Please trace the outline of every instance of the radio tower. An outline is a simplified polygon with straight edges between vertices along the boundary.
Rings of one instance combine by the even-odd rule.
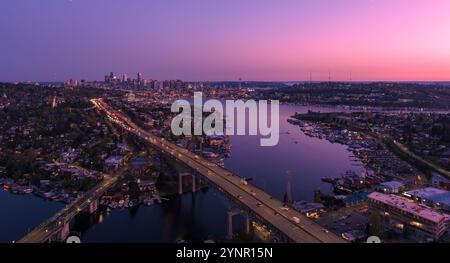
[[[292,173],[289,169],[286,173],[287,181],[286,198],[286,203],[291,204],[293,202],[292,198],[291,181],[292,177]]]

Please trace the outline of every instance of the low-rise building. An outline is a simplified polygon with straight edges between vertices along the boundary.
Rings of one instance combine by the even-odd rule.
[[[448,217],[444,214],[436,211],[422,204],[418,204],[405,198],[395,195],[390,194],[388,195],[377,192],[373,192],[368,196],[369,208],[371,212],[380,214],[383,218],[383,223],[388,226],[401,231],[405,233],[406,231],[419,238],[426,240],[437,240],[445,233],[447,226],[447,221]]]
[[[358,192],[344,197],[342,200],[345,206],[353,206],[366,202],[368,197],[368,193],[366,192]]]
[[[325,208],[323,204],[319,203],[311,203],[304,201],[297,201],[292,204],[293,208],[310,218],[318,218],[324,211],[325,213]]]
[[[376,189],[381,192],[388,194],[396,194],[400,192],[404,187],[404,184],[400,182],[396,181],[387,181],[389,182],[384,182],[378,185]]]
[[[437,188],[441,188],[446,190],[450,190],[450,180],[447,179],[440,175],[436,173],[432,173],[431,182],[433,187]]]
[[[69,163],[73,163],[75,160],[79,155],[79,154],[76,150],[72,148],[67,151],[63,152],[60,156],[61,162]]]
[[[122,156],[109,156],[105,161],[105,165],[107,169],[117,169],[122,165],[124,161],[124,157]]]
[[[139,180],[138,183],[140,190],[141,191],[143,192],[148,191],[155,191],[156,187],[155,186],[155,182],[151,179],[147,179],[149,180]]]
[[[411,199],[416,200],[422,203],[450,212],[450,191],[443,190],[437,188],[429,187],[427,188],[416,189],[405,193],[404,195]]]

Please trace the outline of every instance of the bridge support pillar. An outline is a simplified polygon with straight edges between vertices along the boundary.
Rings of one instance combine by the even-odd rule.
[[[192,174],[192,192],[195,193],[196,191],[196,178],[195,174]]]
[[[245,233],[248,234],[250,233],[250,218],[247,214],[245,220]]]
[[[62,225],[61,229],[58,236],[58,242],[64,242],[69,235],[70,233],[70,227],[69,222],[64,222]]]
[[[233,217],[237,214],[236,211],[229,211],[228,214],[227,234],[227,238],[228,240],[232,240],[233,238]]]
[[[44,243],[49,243],[56,242],[60,243],[64,242],[69,235],[70,233],[70,229],[69,222],[63,222],[59,223],[61,224],[57,231],[50,236],[49,237]]]
[[[241,210],[234,209],[228,212],[227,229],[227,239],[229,240],[233,239],[233,217],[237,215],[241,215],[245,216],[245,233],[248,234],[250,233],[250,217],[245,211]]]
[[[183,177],[191,175],[188,173],[179,173],[178,176],[178,191],[179,195],[182,195],[183,193]]]
[[[89,214],[93,214],[96,213],[97,209],[98,210],[99,203],[98,199],[94,199],[96,200],[92,200],[89,204]]]
[[[181,195],[182,195],[183,191],[182,177],[184,177],[180,174],[178,174],[178,194]]]

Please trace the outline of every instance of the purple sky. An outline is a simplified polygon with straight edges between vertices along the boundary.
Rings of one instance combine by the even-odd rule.
[[[236,80],[241,77],[245,80],[307,80],[311,70],[314,80],[327,80],[329,70],[333,80],[348,80],[351,74],[353,80],[450,80],[450,1],[442,0],[424,1],[416,0],[233,0],[32,0],[0,0],[0,81],[57,81],[71,78],[92,80],[101,78],[110,71],[135,77],[136,72],[141,71],[145,78],[196,80]]]

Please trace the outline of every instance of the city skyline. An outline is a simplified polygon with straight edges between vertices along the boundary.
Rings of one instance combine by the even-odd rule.
[[[181,79],[191,81],[228,81],[232,80],[257,81],[300,81],[304,80],[325,81],[450,81],[450,36],[444,33],[450,26],[450,21],[446,13],[450,5],[447,1],[435,1],[431,4],[423,1],[306,1],[286,1],[281,5],[273,1],[227,1],[220,2],[198,1],[194,3],[158,1],[67,1],[21,1],[3,1],[0,5],[5,14],[0,19],[0,32],[4,38],[0,45],[0,54],[4,62],[0,67],[0,81],[63,81],[69,79],[101,80],[105,72],[128,73],[132,76],[141,71],[144,77],[155,79]]]

